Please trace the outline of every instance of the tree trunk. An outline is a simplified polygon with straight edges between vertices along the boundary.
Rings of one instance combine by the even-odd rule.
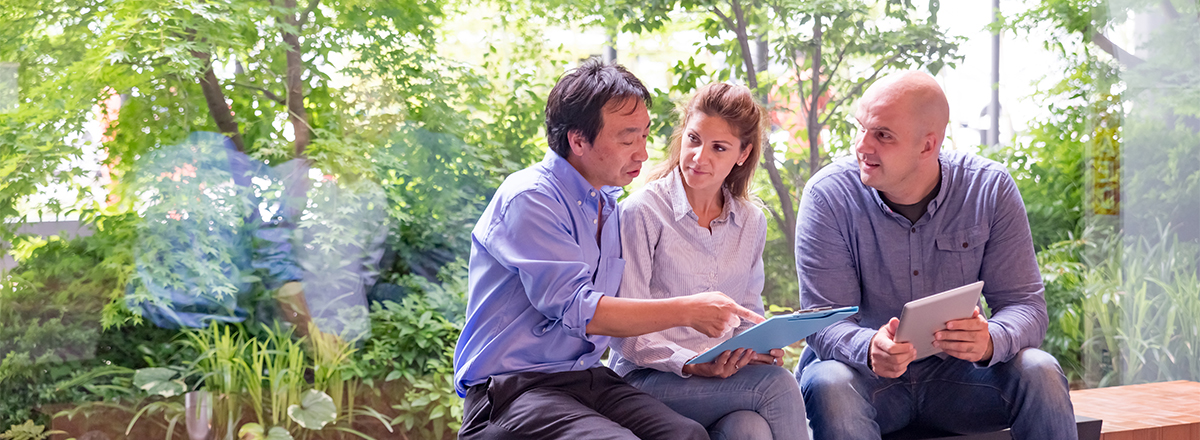
[[[211,54],[203,52],[193,51],[193,56],[204,61],[206,68],[199,80],[208,110],[220,132],[229,137],[236,149],[240,152],[245,152],[243,140],[240,135],[239,128],[212,67]]]
[[[813,38],[812,42],[813,48],[811,52],[812,67],[811,78],[812,92],[809,97],[810,101],[807,111],[807,130],[809,146],[809,179],[821,168],[819,146],[822,127],[819,118],[819,108],[821,93],[821,78],[822,58],[821,43],[822,37],[821,16],[813,16]]]
[[[287,10],[284,20],[295,32],[284,31],[282,37],[287,48],[286,59],[286,100],[290,121],[293,127],[295,157],[304,157],[306,147],[311,141],[312,133],[304,103],[302,76],[303,70],[301,48],[299,41],[299,35],[303,17],[297,17],[295,10],[297,5],[295,0],[285,0],[284,5]]]

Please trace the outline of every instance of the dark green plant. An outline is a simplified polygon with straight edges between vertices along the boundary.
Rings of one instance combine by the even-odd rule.
[[[403,394],[402,403],[391,407],[399,413],[392,422],[418,438],[444,438],[457,432],[462,420],[462,403],[453,386],[453,350],[462,326],[446,319],[423,295],[410,295],[399,303],[388,301],[372,304],[372,337],[367,343],[357,361],[357,370],[367,384],[395,381]]]
[[[372,338],[366,343],[358,360],[364,379],[381,379],[388,381],[402,378],[411,380],[426,375],[453,371],[452,361],[454,346],[462,327],[447,320],[421,296],[413,295],[403,298],[400,303],[389,301],[371,304]]]
[[[1055,357],[1058,361],[1069,381],[1073,382],[1083,379],[1084,369],[1081,348],[1085,339],[1083,302],[1085,293],[1084,286],[1088,268],[1082,261],[1082,252],[1088,243],[1084,238],[1068,240],[1052,244],[1037,254],[1038,263],[1045,287],[1045,297],[1049,319],[1049,326],[1041,348]]]

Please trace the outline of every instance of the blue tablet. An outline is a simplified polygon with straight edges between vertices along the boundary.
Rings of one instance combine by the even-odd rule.
[[[854,306],[835,309],[824,309],[804,310],[790,314],[774,316],[708,350],[692,359],[686,364],[698,364],[714,361],[723,351],[747,348],[763,354],[767,353],[772,349],[781,348],[799,341],[833,323],[857,313],[859,307]]]

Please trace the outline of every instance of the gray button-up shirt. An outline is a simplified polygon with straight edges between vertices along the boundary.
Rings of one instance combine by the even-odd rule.
[[[989,365],[1010,360],[1020,349],[1041,346],[1048,322],[1044,292],[1024,206],[1014,181],[1001,164],[972,154],[944,151],[940,155],[942,189],[915,224],[887,207],[876,190],[861,183],[855,158],[842,159],[820,171],[806,185],[797,222],[796,249],[801,305],[806,308],[826,306],[860,306],[860,312],[809,337],[808,344],[820,359],[836,359],[873,376],[867,365],[869,343],[876,331],[892,317],[899,317],[904,303],[979,280],[985,281],[983,294],[992,312],[988,325],[995,351]]]
[[[762,254],[765,243],[766,219],[760,208],[747,201],[734,198],[726,189],[723,212],[710,223],[711,231],[699,225],[699,219],[687,199],[678,170],[669,176],[653,181],[621,203],[621,233],[623,258],[627,261],[618,296],[625,298],[667,298],[719,290],[746,308],[763,314],[761,294],[764,284]],[[677,327],[633,338],[613,339],[610,344],[615,352],[609,365],[619,374],[624,375],[638,368],[651,368],[684,376],[681,368],[691,358],[753,325],[744,320],[739,328],[719,338],[710,338],[689,327]]]

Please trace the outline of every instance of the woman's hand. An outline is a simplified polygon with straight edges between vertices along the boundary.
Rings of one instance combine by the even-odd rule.
[[[759,354],[749,349],[741,348],[736,350],[723,352],[711,362],[700,364],[683,365],[682,373],[695,376],[728,378],[747,365],[752,364],[775,365],[782,365],[783,350],[774,349],[768,354]]]
[[[782,366],[783,362],[784,351],[781,349],[772,349],[766,354],[761,354],[755,353],[754,359],[749,363],[754,364],[758,364]]]

